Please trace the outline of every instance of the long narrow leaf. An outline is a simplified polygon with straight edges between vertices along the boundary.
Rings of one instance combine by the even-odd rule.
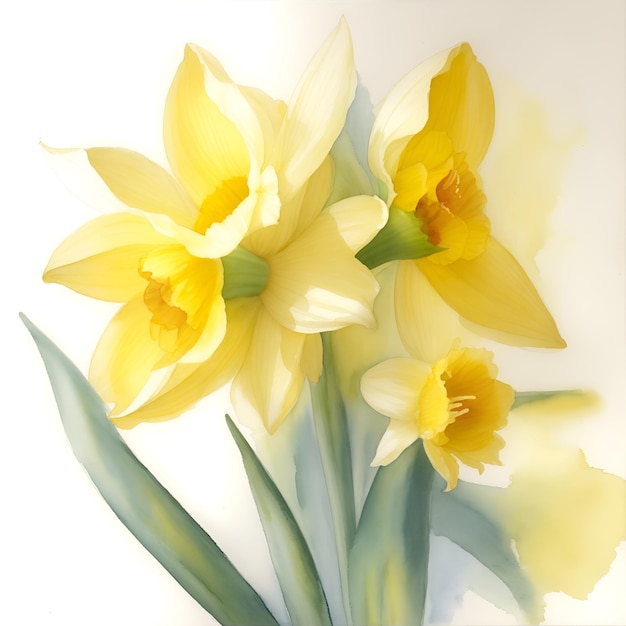
[[[348,569],[349,554],[353,543],[356,530],[356,518],[351,453],[346,411],[338,386],[330,338],[326,333],[322,333],[323,347],[323,371],[317,384],[311,384],[311,396],[315,429],[330,506],[336,544],[342,595],[347,623],[352,624],[349,592]]]
[[[424,452],[422,442],[418,440],[389,465],[379,468],[364,505],[350,559],[350,590],[355,624],[371,626],[420,626],[423,622],[426,597],[429,551],[431,485],[433,470]]]
[[[36,342],[47,369],[66,433],[75,454],[106,501],[122,522],[198,603],[223,624],[242,625],[277,625],[276,621],[256,592],[245,580],[215,543],[133,454],[108,419],[105,405],[72,362],[40,331],[22,314],[22,319]]]
[[[438,479],[433,489],[432,510],[432,529],[434,534],[445,536],[474,557],[497,576],[508,587],[519,606],[533,623],[541,617],[542,603],[520,565],[519,561],[511,546],[511,539],[498,522],[495,504],[502,489],[464,483],[460,483],[454,491],[443,493],[444,482]]]
[[[331,626],[331,621],[328,607],[322,586],[309,548],[295,519],[284,498],[250,446],[227,415],[227,425],[239,449],[268,543],[270,553],[292,623],[301,626]]]

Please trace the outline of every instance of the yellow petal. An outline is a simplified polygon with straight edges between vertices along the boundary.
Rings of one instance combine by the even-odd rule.
[[[268,432],[273,433],[296,403],[304,380],[301,364],[305,335],[288,330],[273,320],[265,310],[261,308],[257,317],[250,346],[242,366],[233,383],[231,390],[231,398],[238,420],[256,432],[263,425]]]
[[[406,167],[402,169],[394,176],[393,181],[394,190],[396,195],[393,200],[393,206],[407,212],[411,212],[415,211],[419,201],[428,191],[428,172],[424,164],[418,162]]]
[[[167,96],[164,120],[164,143],[169,162],[176,177],[180,180],[196,206],[200,207],[208,196],[221,186],[223,181],[242,176],[247,179],[251,164],[251,156],[240,128],[228,116],[224,105],[236,103],[235,112],[240,115],[242,109],[249,109],[242,117],[253,116],[244,97],[240,93],[238,98],[232,95],[238,92],[237,87],[229,82],[221,82],[211,71],[196,49],[186,46],[184,58],[177,71]],[[210,96],[206,90],[209,83],[215,88]],[[222,75],[223,81],[228,78]]]
[[[414,421],[401,421],[392,419],[389,424],[380,441],[374,459],[371,464],[373,466],[382,466],[387,465],[396,459],[407,448],[419,437],[417,426]]]
[[[266,288],[260,296],[265,307],[282,326],[298,332],[309,333],[333,330],[355,323],[371,327],[375,322],[372,311],[374,301],[379,289],[378,283],[368,269],[355,259],[352,252],[340,234],[337,222],[330,211],[324,211],[305,232],[284,249],[267,259],[269,266],[269,278]]]
[[[416,422],[418,417],[420,392],[430,372],[430,367],[420,361],[408,358],[394,358],[382,362],[365,372],[361,379],[361,393],[368,404],[377,411],[395,421],[411,421]],[[417,434],[417,424],[414,430]]]
[[[390,195],[387,202],[391,203],[394,194],[391,176],[397,171],[401,153],[412,136],[423,129],[428,119],[428,102],[431,79],[445,66],[450,50],[445,50],[425,61],[410,72],[393,87],[380,106],[371,132],[368,153],[368,161],[373,174],[385,183]]]
[[[433,467],[447,483],[447,485],[444,491],[447,492],[455,488],[458,482],[459,471],[459,467],[458,463],[451,454],[441,447],[434,444],[430,441],[424,439],[424,449]]]
[[[429,100],[429,117],[426,129],[445,132],[452,140],[455,151],[465,153],[467,163],[474,171],[484,157],[492,138],[495,118],[495,109],[493,93],[489,78],[484,68],[477,60],[469,44],[465,43],[451,51],[445,69],[432,79]]]
[[[396,322],[401,339],[409,353],[416,358],[429,363],[433,363],[444,357],[450,350],[460,331],[458,316],[441,298],[418,268],[414,261],[400,261],[398,265],[394,293]]]
[[[352,42],[346,21],[342,17],[337,26],[311,60],[297,86],[290,101],[284,123],[277,141],[275,165],[279,175],[281,198],[288,199],[311,175],[328,155],[333,144],[343,127],[348,109],[354,97],[357,82],[353,58]]]
[[[113,414],[124,410],[133,402],[146,383],[163,354],[158,342],[153,339],[151,333],[151,314],[140,296],[124,305],[106,328],[94,351],[89,372],[89,379],[104,401],[114,403]]]
[[[304,231],[320,213],[325,205],[330,193],[333,179],[333,170],[330,157],[328,157],[298,191],[280,207],[280,219],[278,223],[250,234],[245,238],[244,246],[259,257],[267,258],[283,248],[292,240]]]
[[[91,148],[86,150],[89,162],[117,198],[128,206],[150,213],[166,214],[179,224],[191,228],[197,218],[198,211],[177,181],[164,169],[140,154],[129,150],[117,148]]]
[[[118,213],[99,217],[84,225],[68,237],[54,252],[47,266],[43,277],[45,282],[62,284],[82,294],[105,301],[124,302],[130,300],[145,289],[146,282],[139,273],[140,260],[156,246],[169,245],[172,241],[154,230],[146,219],[129,213]]]
[[[133,412],[113,420],[118,428],[131,428],[142,422],[157,422],[175,418],[194,405],[202,398],[217,390],[233,378],[240,368],[250,343],[254,327],[254,323],[260,304],[257,298],[241,298],[227,301],[226,308],[228,322],[225,336],[222,342],[208,360],[198,365],[185,364],[177,365],[167,382],[152,398]]]
[[[558,348],[566,347],[565,341],[561,338],[554,321],[529,278],[511,254],[491,237],[483,254],[471,260],[460,260],[445,266],[432,263],[427,258],[417,261],[418,266],[442,298],[463,317],[477,325],[498,332],[500,341],[513,345]]]
[[[378,197],[361,195],[351,197],[340,201],[334,204],[327,209],[334,219],[342,237],[351,250],[355,254],[375,237],[378,232],[384,227],[388,218],[388,209],[385,203]]]
[[[275,172],[272,168],[266,168],[262,173],[251,171],[249,181],[249,193],[242,202],[220,221],[213,222],[203,234],[177,224],[167,216],[154,214],[149,216],[150,222],[156,230],[180,242],[193,256],[207,258],[220,258],[232,252],[247,234],[254,229],[276,223],[280,212],[280,201],[278,197],[278,185]]]

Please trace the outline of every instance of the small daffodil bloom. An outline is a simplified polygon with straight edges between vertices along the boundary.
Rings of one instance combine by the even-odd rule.
[[[324,261],[337,260],[325,247],[340,238],[344,256],[350,251],[352,232],[319,233],[308,238],[302,233],[313,224],[335,224],[334,211],[314,220],[322,205],[312,200],[307,182],[321,167],[342,128],[357,85],[350,33],[343,18],[310,62],[288,105],[258,90],[234,84],[216,58],[197,46],[187,46],[167,96],[163,129],[166,154],[172,173],[137,152],[115,148],[93,148],[82,151],[49,150],[57,159],[81,154],[126,211],[99,217],[70,236],[52,256],[44,274],[46,282],[58,282],[93,298],[125,303],[103,334],[92,359],[90,379],[106,401],[113,404],[112,416],[127,410],[154,371],[178,363],[194,366],[210,357],[233,325],[226,309],[223,258],[234,252],[244,239],[271,227],[264,236],[249,240],[248,248],[267,261],[272,278],[262,298],[267,310],[295,333],[311,323],[323,331],[367,318],[362,307],[370,308],[375,282],[353,256],[350,261],[362,276],[352,285],[353,274],[335,283],[348,288],[345,296],[338,291],[333,306],[317,298],[314,310],[307,310],[307,299],[289,303],[285,293],[303,295],[315,289],[314,268],[296,278],[302,283],[301,291],[293,283],[297,276],[280,270],[287,265],[302,267],[289,253],[288,241],[315,242],[320,275],[331,269]],[[380,201],[371,198],[365,203],[375,207],[376,218],[356,227],[374,235],[381,219]],[[331,174],[326,164],[321,197],[325,200]],[[310,262],[314,249],[307,247],[304,265]],[[288,233],[267,243],[273,232]],[[357,291],[358,314],[351,309]],[[360,245],[368,240],[360,234],[356,238]],[[311,205],[316,213],[301,215]],[[237,304],[227,308],[236,317]],[[291,359],[291,347],[284,349]]]
[[[447,482],[447,492],[458,484],[459,462],[483,472],[485,464],[499,464],[499,452],[505,443],[495,432],[506,426],[508,414],[514,400],[514,392],[510,386],[496,379],[497,373],[491,352],[478,348],[458,348],[432,364],[409,358],[400,358],[387,360],[367,371],[362,378],[361,391],[366,402],[380,413],[390,418],[390,422],[379,444],[373,465],[388,465],[419,437],[423,440],[424,449],[433,467]]]
[[[491,351],[477,347],[460,347],[472,340],[470,335],[422,274],[416,274],[414,279],[422,295],[420,306],[413,311],[413,323],[407,344],[410,356],[384,360],[367,370],[361,378],[360,390],[365,401],[379,413],[391,419],[379,443],[372,465],[388,465],[420,437],[423,441],[424,449],[433,467],[447,482],[447,491],[456,487],[459,474],[459,462],[483,472],[484,464],[499,464],[499,452],[505,443],[497,432],[505,426],[514,398],[513,388],[497,379],[497,371]]]
[[[494,126],[494,100],[489,77],[467,43],[432,58],[412,71],[394,87],[380,106],[371,134],[369,149],[369,160],[372,171],[386,189],[389,207],[416,215],[429,242],[442,250],[424,258],[400,262],[398,278],[403,287],[396,292],[396,314],[400,333],[404,334],[411,323],[408,311],[411,300],[419,300],[419,295],[406,275],[415,264],[445,301],[464,318],[501,341],[509,344],[556,348],[566,346],[554,322],[529,278],[514,257],[492,237],[489,219],[484,212],[486,199],[477,170],[490,144]]]

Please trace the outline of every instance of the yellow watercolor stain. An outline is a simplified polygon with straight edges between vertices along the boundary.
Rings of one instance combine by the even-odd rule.
[[[540,594],[561,590],[574,598],[585,599],[600,578],[607,574],[618,544],[626,538],[625,480],[589,466],[582,451],[540,447],[526,467],[512,476],[510,485],[504,495],[504,518],[508,531],[515,541],[520,560]]]
[[[492,224],[492,235],[511,251],[527,270],[537,273],[535,257],[551,234],[551,215],[558,202],[563,186],[569,160],[575,148],[585,141],[586,132],[580,125],[551,110],[548,104],[523,92],[521,88],[511,82],[503,81],[501,89],[496,93],[497,115],[493,142],[481,170],[484,181],[484,190],[488,199],[486,210]]]

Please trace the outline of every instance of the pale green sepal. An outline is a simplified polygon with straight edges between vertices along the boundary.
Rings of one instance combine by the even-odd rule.
[[[109,420],[104,403],[75,366],[49,339],[21,314],[22,319],[36,342],[46,367],[56,399],[64,428],[75,455],[103,497],[121,521],[197,602],[223,625],[274,625],[278,624],[261,599],[214,542],[134,455]]]
[[[271,557],[293,626],[328,626],[332,624],[327,603],[310,550],[295,519],[284,498],[248,443],[228,416],[226,418],[228,427],[240,451],[253,496],[255,500],[268,544]]]
[[[542,619],[543,609],[542,601],[521,567],[519,561],[512,548],[512,539],[504,530],[498,520],[498,504],[504,489],[460,482],[455,489],[449,492],[444,492],[445,482],[438,476],[433,487],[432,508],[432,530],[434,534],[445,536],[475,558],[500,579],[510,591],[513,597],[530,622],[537,623]]]
[[[572,398],[584,398],[590,395],[586,392],[581,390],[555,390],[553,391],[537,391],[515,392],[515,399],[511,409],[512,410],[525,405],[548,400],[555,398],[571,397]]]
[[[443,249],[430,243],[426,234],[421,230],[422,222],[414,214],[400,210],[396,207],[392,207],[389,212],[389,217],[385,226],[381,229],[373,240],[357,253],[356,258],[362,263],[372,269],[392,260],[402,260],[417,259],[428,256]]]
[[[350,556],[350,594],[355,624],[366,626],[419,626],[423,624],[427,585],[430,536],[430,504],[433,469],[425,454],[421,439],[408,448],[390,465],[379,468],[366,500],[357,530],[355,543]]]
[[[240,297],[257,296],[264,290],[269,276],[269,267],[265,260],[255,255],[239,245],[234,251],[221,259],[224,271],[224,285],[222,291],[222,295],[225,300]]]
[[[346,412],[342,397],[338,387],[338,378],[335,371],[330,335],[322,332],[323,350],[323,370],[318,382],[310,385],[314,425],[330,506],[336,544],[342,595],[346,617],[348,624],[352,624],[349,597],[348,568],[348,557],[355,537],[356,520],[351,453]]]

